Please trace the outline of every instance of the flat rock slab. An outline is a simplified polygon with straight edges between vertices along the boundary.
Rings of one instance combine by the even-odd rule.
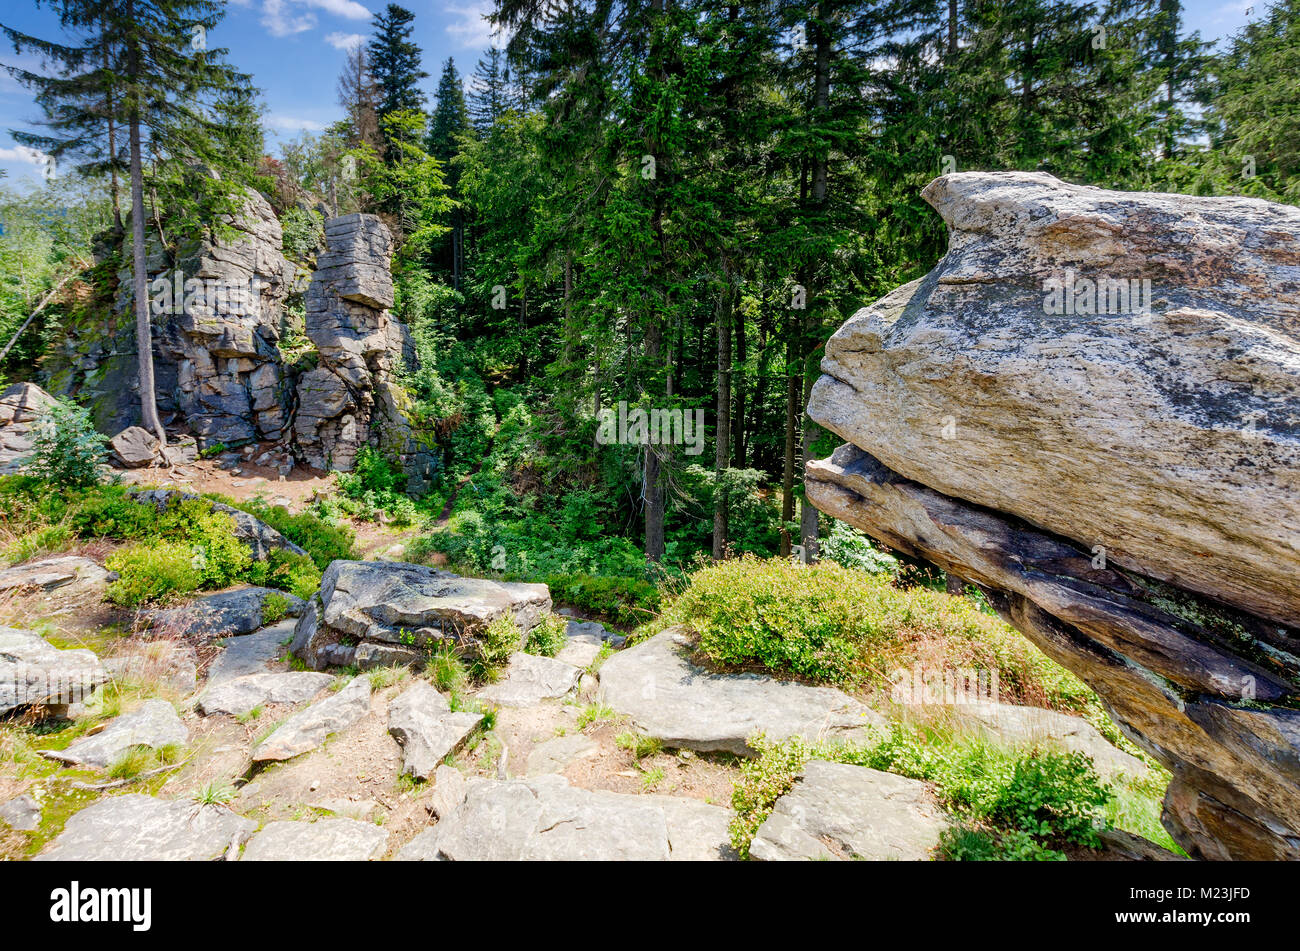
[[[600,653],[605,643],[612,641],[613,637],[599,622],[571,620],[566,625],[566,644],[555,656],[556,660],[581,668],[585,668],[591,665]]]
[[[580,668],[555,659],[515,652],[501,680],[480,691],[478,695],[481,699],[504,706],[518,707],[536,705],[544,700],[562,697],[575,687],[582,673]]]
[[[462,860],[533,861],[678,860],[724,859],[732,857],[727,829],[732,813],[720,807],[676,797],[632,795],[572,788],[564,778],[552,775],[526,780],[503,781],[471,778],[463,802],[435,825],[408,842],[396,856],[403,860]]]
[[[319,596],[313,600],[297,626],[292,651],[314,669],[326,667],[332,655],[329,649],[343,640],[364,646],[367,641],[421,649],[440,642],[450,642],[463,647],[472,647],[475,635],[496,619],[511,614],[523,632],[529,632],[552,605],[546,585],[495,581],[464,577],[411,563],[337,560],[331,563],[324,573]]]
[[[759,732],[775,742],[797,735],[811,741],[865,742],[868,728],[883,726],[882,716],[835,688],[807,686],[758,674],[715,674],[693,665],[687,657],[689,640],[681,629],[671,628],[650,639],[610,657],[599,670],[599,697],[618,712],[630,716],[638,729],[671,747],[755,755],[747,740]]]
[[[331,684],[334,678],[328,674],[296,671],[254,674],[227,680],[210,687],[201,695],[197,704],[197,711],[203,715],[223,714],[231,716],[241,716],[266,703],[295,704],[310,700]]]
[[[446,756],[460,747],[484,718],[480,713],[452,712],[446,698],[427,682],[417,681],[389,705],[389,733],[397,740],[403,751],[403,773],[427,780]]]
[[[90,559],[78,556],[60,556],[30,562],[0,571],[0,591],[27,588],[37,588],[49,590],[80,582],[91,584],[105,583],[108,572]]]
[[[1093,762],[1102,778],[1109,779],[1119,774],[1138,777],[1147,773],[1147,767],[1141,760],[1115,747],[1092,725],[1079,717],[1039,708],[996,703],[954,704],[951,708],[954,721],[982,734],[1012,745],[1041,744],[1087,755]]]
[[[268,823],[250,839],[243,852],[241,861],[369,861],[381,858],[387,847],[389,833],[377,825],[348,818],[332,818],[311,822],[281,821]]]
[[[35,633],[14,628],[0,627],[0,716],[20,707],[32,705],[60,706],[83,702],[96,687],[108,679],[98,656],[86,649],[59,650]]]
[[[529,753],[526,768],[526,775],[530,777],[553,773],[561,773],[572,761],[597,755],[599,747],[595,741],[581,733],[576,733],[547,740],[535,746]]]
[[[34,831],[39,827],[41,812],[40,804],[31,795],[23,795],[7,801],[0,804],[0,822],[8,825],[12,828],[19,831]]]
[[[295,621],[287,620],[264,628],[252,634],[230,638],[220,642],[224,649],[213,661],[207,670],[207,684],[211,686],[224,681],[251,674],[266,672],[268,664],[284,654],[287,641],[292,637]]]
[[[189,800],[166,801],[142,794],[129,794],[102,799],[71,817],[61,833],[44,853],[36,857],[36,861],[209,861],[221,859],[245,841],[257,829],[257,824],[220,805],[201,805]]]
[[[255,748],[252,759],[258,762],[286,760],[319,747],[330,734],[339,732],[357,722],[369,713],[371,688],[368,677],[361,676],[354,678],[337,693],[294,714]]]
[[[780,798],[751,843],[750,857],[761,860],[835,859],[896,860],[927,860],[949,823],[921,781],[862,767],[822,761],[810,761],[790,792]]]
[[[185,606],[150,612],[148,616],[153,627],[183,636],[225,637],[249,634],[264,627],[264,605],[267,596],[276,595],[287,601],[286,616],[295,617],[302,613],[305,602],[292,594],[263,587],[252,586],[202,596]]]
[[[149,699],[133,712],[115,718],[99,733],[76,740],[62,751],[41,751],[45,757],[70,765],[89,766],[102,769],[111,765],[133,747],[142,746],[157,749],[168,746],[183,746],[188,742],[189,734],[172,705],[165,700]]]

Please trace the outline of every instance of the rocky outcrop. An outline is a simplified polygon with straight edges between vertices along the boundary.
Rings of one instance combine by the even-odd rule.
[[[291,395],[278,345],[288,323],[284,304],[292,292],[301,292],[304,276],[282,253],[282,229],[271,207],[261,195],[248,190],[239,213],[221,222],[218,230],[171,253],[162,246],[155,228],[150,227],[147,262],[154,337],[156,389],[160,412],[166,425],[190,429],[204,446],[281,439],[287,425]],[[117,274],[117,294],[111,306],[69,329],[45,365],[51,391],[60,395],[75,394],[92,408],[98,429],[111,435],[140,422],[128,235],[115,254],[123,269]]]
[[[380,859],[387,847],[389,833],[377,825],[348,818],[332,818],[313,821],[281,821],[268,823],[248,841],[240,861],[368,861]]]
[[[97,687],[107,680],[107,675],[97,656],[93,652],[83,649],[60,650],[54,647],[38,634],[20,629],[0,627],[0,716],[20,708],[33,707],[43,708],[54,714],[64,713],[69,705],[85,702]]]
[[[806,489],[812,504],[903,552],[924,558],[985,589],[1004,616],[1096,690],[1127,736],[1174,771],[1163,818],[1172,835],[1192,856],[1210,858],[1298,858],[1300,848],[1300,595],[1294,581],[1300,565],[1300,278],[1300,210],[1254,200],[1118,193],[1063,184],[1043,174],[967,173],[938,178],[923,193],[950,225],[950,250],[934,271],[858,312],[831,339],[808,407],[811,418],[849,441],[828,460],[808,464]]]
[[[292,594],[258,586],[251,586],[199,596],[192,602],[182,607],[157,610],[147,613],[151,626],[172,636],[197,636],[207,638],[247,635],[260,629],[265,625],[268,599],[279,599],[282,610],[281,615],[296,617],[302,614],[306,602]]]
[[[332,562],[324,573],[319,594],[309,602],[296,627],[291,651],[314,670],[355,663],[363,649],[390,647],[402,649],[391,658],[413,663],[442,641],[468,654],[477,650],[476,635],[493,621],[510,613],[525,635],[552,606],[546,585],[467,578],[412,563],[341,561]]]
[[[103,769],[109,767],[134,748],[141,747],[158,750],[170,747],[182,747],[188,742],[189,732],[170,703],[159,699],[148,699],[136,710],[112,720],[101,732],[75,740],[66,749],[42,751],[42,755],[68,765],[87,766]]]
[[[54,402],[54,398],[40,387],[32,383],[23,382],[11,384],[0,395],[0,474],[15,474],[25,465],[33,448],[36,421]]]
[[[142,794],[127,794],[101,799],[71,817],[56,839],[35,861],[209,861],[235,858],[240,845],[257,829],[257,823],[239,816],[222,805],[204,805],[188,800],[166,801]]]

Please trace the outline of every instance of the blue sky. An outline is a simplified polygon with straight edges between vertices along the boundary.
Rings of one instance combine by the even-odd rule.
[[[208,38],[209,47],[227,47],[231,63],[252,75],[266,102],[264,121],[271,143],[306,130],[318,131],[342,116],[336,102],[335,83],[349,44],[369,35],[371,15],[382,8],[388,0],[229,0],[225,19]],[[453,56],[463,77],[471,73],[481,53],[492,44],[485,16],[493,7],[491,0],[398,0],[415,13],[414,38],[424,51],[424,69],[431,74],[424,84],[430,100],[444,61]],[[40,158],[15,145],[9,129],[32,128],[41,115],[29,92],[0,70],[0,167],[9,172],[5,183],[20,187],[40,180]],[[1265,10],[1266,0],[1185,0],[1187,29],[1200,31],[1203,40],[1226,37]],[[9,0],[0,22],[38,36],[53,38],[58,34],[57,21],[45,7],[37,8],[32,0]],[[34,66],[29,57],[18,58],[7,44],[0,51],[0,63]]]

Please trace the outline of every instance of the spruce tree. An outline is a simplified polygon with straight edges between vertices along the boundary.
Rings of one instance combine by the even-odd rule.
[[[507,110],[509,95],[507,69],[502,50],[493,46],[485,58],[480,58],[473,73],[468,101],[468,114],[473,125],[480,135],[484,135]]]
[[[370,71],[379,87],[379,100],[378,113],[381,120],[396,111],[418,111],[423,109],[427,98],[419,87],[420,81],[430,75],[421,69],[422,50],[412,40],[414,13],[396,4],[389,3],[383,12],[374,15],[372,22],[374,33],[367,47]]]

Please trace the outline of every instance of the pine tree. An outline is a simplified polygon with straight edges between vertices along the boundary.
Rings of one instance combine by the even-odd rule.
[[[469,115],[460,77],[453,60],[449,58],[443,68],[437,90],[435,107],[432,114],[425,150],[443,162],[447,162],[459,150],[459,139],[470,127]]]
[[[501,49],[494,47],[489,50],[486,58],[480,58],[473,74],[468,102],[468,114],[473,125],[480,135],[484,135],[507,110],[509,94],[506,63]]]
[[[372,74],[366,48],[359,45],[348,50],[345,63],[337,82],[338,103],[345,111],[349,128],[348,140],[351,147],[367,147],[378,150],[380,143],[378,112],[379,98],[379,87]]]
[[[422,50],[410,38],[412,34],[414,13],[396,4],[389,3],[383,13],[375,14],[372,20],[373,35],[367,47],[370,71],[379,87],[378,115],[381,119],[396,111],[417,111],[423,109],[426,99],[418,83],[429,75],[421,69]]]

